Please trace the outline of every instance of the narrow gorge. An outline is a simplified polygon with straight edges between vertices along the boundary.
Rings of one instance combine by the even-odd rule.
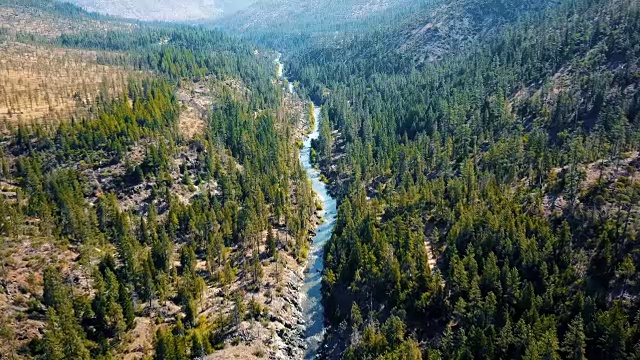
[[[314,104],[313,121],[309,121],[313,126],[305,136],[300,153],[300,162],[308,177],[313,189],[322,205],[320,216],[321,221],[315,230],[307,261],[303,286],[300,293],[305,327],[304,335],[306,348],[304,359],[313,359],[317,353],[322,343],[324,335],[324,309],[322,303],[322,273],[324,269],[323,256],[325,245],[332,235],[337,214],[337,201],[330,194],[326,184],[321,179],[321,172],[311,160],[312,141],[319,138],[319,125],[321,113],[321,104]],[[281,80],[285,80],[284,73],[284,66],[278,57],[276,61],[278,68],[278,76]],[[293,92],[293,84],[285,81],[288,85],[288,91]]]

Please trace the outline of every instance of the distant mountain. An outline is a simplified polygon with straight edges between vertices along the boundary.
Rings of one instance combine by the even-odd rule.
[[[454,0],[440,3],[436,6],[428,7],[416,12],[396,27],[386,34],[393,48],[401,53],[410,55],[419,61],[438,59],[445,54],[457,49],[472,45],[476,40],[485,38],[501,31],[504,26],[525,18],[530,14],[535,14],[547,8],[557,6],[560,1],[554,0],[513,0],[509,1],[497,0],[480,1],[476,0]]]
[[[233,32],[244,34],[260,44],[286,52],[299,53],[298,47],[308,48],[310,41],[328,48],[339,48],[348,53],[365,51],[357,56],[370,59],[369,55],[382,56],[390,55],[410,58],[416,63],[440,59],[446,54],[471,46],[479,40],[500,32],[504,27],[550,7],[558,6],[559,0],[342,0],[259,0],[244,8],[216,20],[215,24]],[[367,47],[353,47],[353,42],[369,42]]]
[[[239,11],[224,17],[220,22],[223,26],[244,32],[249,31],[259,31],[290,30],[301,31],[319,28],[326,29],[333,26],[338,26],[358,21],[393,10],[414,6],[426,2],[433,2],[429,0],[345,0],[341,1],[331,0],[259,0]]]
[[[145,0],[67,0],[80,6],[89,11],[129,18],[142,20],[163,21],[201,21],[216,18],[239,10],[256,1],[253,0]]]
[[[360,24],[375,17],[388,19],[392,15],[402,14],[399,21],[405,18],[408,11],[432,4],[442,4],[443,0],[278,0],[57,0],[62,2],[67,1],[77,5],[88,11],[134,19],[153,21],[207,22],[231,31],[245,33],[268,32],[333,31]]]

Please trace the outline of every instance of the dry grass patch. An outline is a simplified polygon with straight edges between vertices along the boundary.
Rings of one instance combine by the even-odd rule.
[[[127,360],[134,360],[143,358],[152,355],[154,338],[156,330],[156,326],[151,318],[147,317],[138,317],[136,320],[136,326],[125,336],[129,341],[124,345],[124,349],[122,359]]]
[[[213,99],[208,80],[197,82],[198,83],[185,84],[179,89],[177,95],[183,106],[179,120],[179,127],[181,132],[186,139],[191,139],[197,134],[203,134],[205,127],[205,122],[213,103]]]
[[[49,265],[58,266],[62,274],[72,282],[76,293],[90,293],[92,285],[88,278],[88,272],[75,262],[79,254],[73,249],[63,244],[56,244],[49,239],[25,236],[19,236],[14,238],[4,237],[0,240],[0,311],[15,335],[14,341],[11,345],[17,348],[26,344],[32,339],[40,337],[46,325],[45,314],[28,311],[31,306],[38,303],[36,299],[42,296],[43,280],[42,276],[44,268]],[[9,344],[0,344],[0,356],[7,353]]]
[[[29,45],[17,43],[0,44],[0,120],[12,123],[25,123],[59,121],[68,119],[72,115],[88,115],[91,106],[98,97],[118,96],[126,87],[129,77],[142,77],[142,73],[114,66],[99,65],[97,61],[97,56],[119,56],[114,54]]]
[[[110,31],[114,30],[127,31],[132,31],[138,26],[132,23],[116,21],[98,20],[84,18],[68,17],[52,14],[36,8],[0,6],[0,28],[6,28],[11,34],[22,33],[27,33],[49,38],[54,38],[59,36],[64,33],[75,33],[83,31]]]
[[[226,93],[237,99],[243,99],[248,100],[250,96],[250,92],[244,84],[239,79],[229,79],[223,80],[219,79],[214,76],[210,76],[196,82],[183,82],[177,93],[178,98],[183,105],[179,120],[179,128],[183,136],[187,139],[192,139],[198,134],[202,135],[206,128],[206,123],[213,106],[221,101]]]

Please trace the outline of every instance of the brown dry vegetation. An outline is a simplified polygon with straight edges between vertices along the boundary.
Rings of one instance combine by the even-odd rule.
[[[624,177],[630,178],[632,182],[636,182],[640,181],[640,152],[636,151],[627,154],[623,154],[622,158],[611,161],[602,160],[587,165],[583,168],[586,174],[586,178],[583,184],[583,188],[587,189],[597,185],[600,181],[608,179],[617,179]]]
[[[88,116],[95,101],[103,94],[118,96],[124,91],[129,77],[142,77],[151,75],[120,67],[100,65],[96,58],[121,54],[59,48],[48,46],[10,42],[0,43],[0,121],[6,124],[65,121],[74,116]],[[262,259],[263,277],[259,284],[254,284],[249,266],[253,254],[240,247],[227,250],[238,270],[227,285],[209,284],[199,304],[200,314],[212,324],[220,314],[230,315],[234,307],[233,292],[242,292],[246,304],[252,299],[265,309],[262,320],[248,320],[230,328],[225,349],[217,352],[213,358],[256,358],[276,354],[281,358],[288,358],[285,349],[300,316],[297,286],[302,283],[302,268],[292,255],[296,243],[282,228],[276,231],[283,249],[279,261]],[[17,337],[15,344],[0,344],[0,358],[33,339],[41,337],[46,325],[43,306],[34,300],[42,296],[42,274],[45,267],[51,265],[61,267],[66,282],[71,283],[76,294],[91,294],[92,288],[89,273],[99,258],[114,250],[108,245],[100,248],[79,249],[62,242],[52,241],[39,226],[37,219],[19,219],[24,229],[18,237],[0,239],[0,315],[0,327],[6,322]],[[183,82],[177,94],[183,106],[179,122],[180,131],[188,142],[178,145],[180,150],[171,163],[169,171],[173,184],[170,191],[185,203],[201,192],[218,192],[216,181],[192,185],[184,185],[180,167],[187,168],[193,180],[198,174],[194,167],[198,160],[198,136],[204,132],[210,110],[226,95],[247,100],[252,94],[240,80],[209,78],[197,82]],[[171,301],[161,303],[156,298],[151,305],[136,303],[136,326],[125,335],[115,352],[118,359],[138,359],[152,355],[155,330],[171,325],[182,310]],[[89,201],[94,203],[100,193],[116,193],[121,210],[144,214],[150,202],[155,201],[159,208],[166,208],[150,195],[154,182],[147,179],[140,185],[122,188],[115,183],[125,170],[122,164],[93,168],[76,164],[91,186]],[[9,33],[26,32],[49,38],[90,28],[108,30],[113,24],[90,20],[68,21],[63,18],[48,21],[45,13],[0,7],[0,28],[12,23]],[[302,101],[289,94],[277,118],[303,123],[304,118]],[[126,149],[125,156],[130,163],[138,165],[144,160],[146,142],[142,141]],[[1,183],[0,194],[7,202],[21,199],[14,184]],[[242,169],[228,152],[221,152],[218,156],[225,167],[230,162]],[[266,253],[266,232],[257,242],[261,253]],[[179,242],[174,249],[174,260],[178,260]],[[206,263],[200,260],[199,271],[206,271]],[[216,275],[222,272],[221,268],[212,269]],[[230,346],[237,338],[239,346]],[[31,303],[39,308],[29,309]],[[251,293],[243,289],[254,288]]]
[[[129,31],[133,30],[138,26],[132,23],[109,20],[97,20],[56,16],[40,9],[20,7],[0,6],[0,27],[8,30],[10,34],[23,33],[28,33],[48,38],[54,38],[59,36],[63,33],[76,33],[84,30],[101,31],[118,30]]]
[[[177,95],[183,105],[183,110],[180,115],[179,122],[180,131],[186,139],[191,139],[197,134],[201,134],[204,129],[207,115],[212,104],[211,91],[207,80],[196,83],[185,84],[179,89]]]
[[[225,93],[235,98],[249,100],[250,92],[244,84],[239,79],[231,79],[221,80],[213,76],[209,76],[197,82],[183,82],[177,92],[177,97],[183,105],[179,120],[179,128],[183,136],[188,140],[199,134],[203,134],[206,125],[207,119],[213,106],[221,100]]]
[[[127,335],[125,342],[123,353],[123,360],[130,360],[141,359],[147,354],[151,354],[153,347],[153,339],[156,326],[151,318],[147,317],[138,317],[136,320],[136,325]]]
[[[581,178],[578,188],[581,195],[591,194],[599,188],[611,194],[617,194],[621,183],[636,184],[640,179],[640,152],[634,151],[629,153],[623,154],[617,159],[604,159],[579,166],[577,170]],[[545,216],[550,216],[554,214],[559,217],[564,212],[568,211],[571,206],[588,207],[585,211],[593,211],[597,207],[604,213],[612,214],[620,210],[610,202],[599,204],[572,204],[569,194],[563,191],[558,192],[557,186],[570,172],[570,167],[553,168],[550,173],[550,184],[546,189],[542,202]],[[631,211],[640,214],[640,204],[631,204]],[[590,200],[593,196],[587,196]]]
[[[39,337],[45,326],[46,322],[43,309],[37,305],[36,299],[42,295],[42,276],[44,268],[49,265],[58,266],[61,270],[64,276],[72,281],[76,294],[89,294],[91,290],[91,283],[85,267],[77,262],[79,255],[78,250],[62,243],[55,244],[49,239],[30,235],[39,232],[29,224],[34,220],[25,219],[24,223],[21,227],[24,234],[13,238],[3,237],[0,241],[0,290],[0,313],[6,319],[10,319],[10,325],[16,335],[13,343],[0,344],[0,354],[9,354],[9,347],[16,349],[28,343],[31,339]]]
[[[97,55],[105,56],[110,54],[102,53],[14,43],[0,44],[0,120],[11,123],[26,122],[58,121],[67,119],[72,115],[86,115],[91,104],[100,96],[117,96],[125,89],[127,81],[130,77],[142,77],[142,73],[114,66],[101,65],[97,63]]]

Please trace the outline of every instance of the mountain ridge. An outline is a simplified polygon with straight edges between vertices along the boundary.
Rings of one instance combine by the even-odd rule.
[[[151,0],[142,0],[135,2],[116,0],[68,0],[71,2],[89,11],[127,18],[149,21],[169,21],[188,22],[208,20],[224,16],[226,13],[235,11],[242,8],[252,2],[252,0],[195,0],[173,1]]]

